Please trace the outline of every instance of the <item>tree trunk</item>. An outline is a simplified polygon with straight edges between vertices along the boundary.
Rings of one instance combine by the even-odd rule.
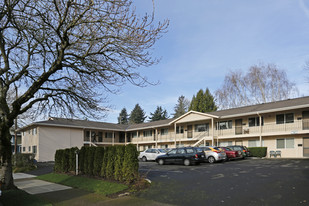
[[[12,173],[12,160],[11,141],[10,143],[11,136],[9,131],[9,127],[2,124],[0,134],[0,181],[2,181],[2,190],[17,188],[14,185]]]

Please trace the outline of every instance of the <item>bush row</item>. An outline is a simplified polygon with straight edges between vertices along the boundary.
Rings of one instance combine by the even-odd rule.
[[[252,147],[248,148],[250,152],[251,156],[256,157],[266,157],[267,153],[267,147]]]
[[[71,172],[75,172],[76,156],[76,151],[79,153],[78,158],[78,163],[79,173],[85,175],[101,177],[107,179],[120,181],[128,183],[135,181],[138,177],[138,153],[135,145],[128,145],[126,146],[113,146],[102,148],[104,147],[83,147],[79,150],[76,148],[57,150],[55,156],[55,162],[54,171],[64,173]]]

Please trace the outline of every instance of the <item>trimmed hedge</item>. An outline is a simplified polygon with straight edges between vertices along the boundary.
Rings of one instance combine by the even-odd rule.
[[[122,181],[127,183],[131,183],[138,179],[139,175],[138,170],[138,153],[135,145],[128,145],[126,146],[112,146],[104,148],[102,147],[83,147],[78,151],[79,153],[78,163],[79,167],[79,173],[84,175],[101,177],[112,180]],[[75,172],[76,156],[75,152],[79,148],[71,148],[69,149],[65,149],[57,150],[55,156],[55,162],[54,171],[60,173]]]
[[[12,159],[13,161],[13,165],[17,167],[34,167],[34,163],[35,159],[34,160],[35,154],[31,153],[16,153],[18,154],[14,154]]]
[[[256,157],[266,157],[267,153],[267,147],[252,147],[248,148],[250,152],[251,156]]]

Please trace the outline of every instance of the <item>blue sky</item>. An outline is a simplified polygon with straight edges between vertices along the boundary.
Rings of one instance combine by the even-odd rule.
[[[195,0],[191,1],[179,0],[155,0],[155,17],[157,21],[171,20],[168,32],[155,44],[152,55],[161,59],[160,63],[148,68],[139,68],[139,72],[153,82],[160,81],[159,85],[140,88],[127,84],[121,88],[117,95],[110,94],[108,99],[112,109],[103,121],[116,123],[120,110],[125,107],[129,114],[138,102],[149,117],[150,112],[154,112],[157,106],[161,106],[168,111],[171,117],[179,96],[183,95],[189,99],[200,89],[209,88],[213,94],[222,84],[225,76],[229,70],[241,70],[246,71],[250,66],[261,63],[274,63],[281,69],[285,70],[290,81],[295,82],[300,92],[300,96],[309,95],[309,85],[306,81],[305,75],[309,77],[309,72],[304,72],[304,65],[309,59],[309,1],[301,0],[219,0]],[[133,0],[138,14],[152,13],[152,0]]]

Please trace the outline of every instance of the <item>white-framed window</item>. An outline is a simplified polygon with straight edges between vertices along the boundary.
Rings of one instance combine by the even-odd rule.
[[[290,148],[294,148],[294,138],[279,138],[281,139],[277,139],[276,142],[277,149],[283,149]]]
[[[162,129],[161,130],[161,135],[168,135],[168,128],[164,128]]]
[[[218,122],[216,129],[223,130],[228,129],[232,129],[232,120],[228,120],[230,121],[222,121]]]
[[[260,140],[248,140],[248,147],[261,147],[260,144]],[[264,140],[262,140],[262,148],[264,145]]]
[[[250,117],[252,118],[248,118],[248,123],[249,127],[260,126],[260,118],[258,117]],[[265,118],[261,117],[262,124],[261,124],[263,127],[264,123],[264,119]]]
[[[196,124],[195,127],[195,132],[203,132],[208,131],[209,128],[209,124]]]
[[[37,133],[37,128],[33,128],[32,131],[32,135],[36,135]]]
[[[28,152],[31,152],[31,146],[28,147]]]
[[[292,123],[294,123],[294,113],[288,113],[286,114],[280,114],[276,115],[276,124]]]
[[[233,142],[231,141],[226,141],[222,142],[219,142],[219,146],[224,147],[231,145],[233,145]]]
[[[152,136],[152,130],[145,130],[147,131],[143,131],[143,136],[145,137]]]
[[[184,126],[176,126],[176,134],[181,134],[179,133],[183,134],[184,132]]]
[[[35,155],[37,152],[37,146],[32,146],[32,151]]]
[[[90,141],[90,131],[86,130],[88,131],[85,131],[85,135],[84,133],[85,137],[84,135],[84,141]]]

